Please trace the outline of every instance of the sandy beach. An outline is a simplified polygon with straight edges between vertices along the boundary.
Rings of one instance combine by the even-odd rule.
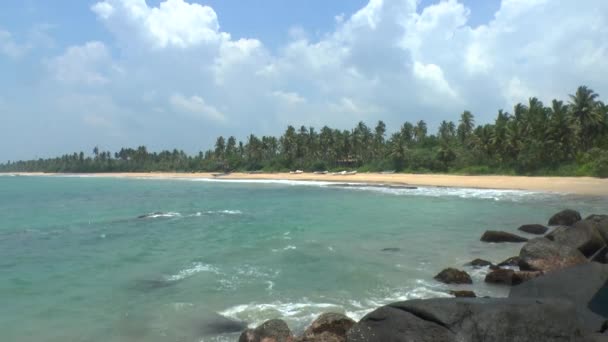
[[[427,174],[401,174],[361,173],[354,175],[341,175],[304,173],[300,174],[282,173],[234,173],[223,175],[211,173],[180,173],[153,172],[149,173],[116,173],[80,174],[81,175],[105,177],[174,179],[195,178],[246,180],[279,180],[312,181],[347,182],[400,185],[456,187],[495,189],[507,189],[552,192],[585,195],[608,196],[608,179],[603,179],[588,177],[538,177],[516,176],[482,176]],[[23,175],[54,175],[39,173],[11,173]]]

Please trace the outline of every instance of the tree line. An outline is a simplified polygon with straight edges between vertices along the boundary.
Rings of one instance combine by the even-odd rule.
[[[527,103],[517,103],[511,113],[499,109],[494,123],[476,125],[474,115],[467,110],[462,113],[458,121],[441,121],[436,134],[429,134],[426,121],[406,122],[395,132],[387,136],[387,126],[380,120],[373,128],[360,121],[352,130],[339,130],[325,126],[318,131],[312,127],[288,127],[281,137],[249,135],[244,143],[233,136],[217,138],[214,148],[194,155],[188,155],[181,150],[149,152],[146,147],[124,148],[117,152],[101,151],[95,147],[91,156],[83,152],[64,155],[56,158],[8,162],[0,165],[0,172],[132,172],[173,171],[178,172],[285,171],[298,169],[307,171],[340,170],[416,172],[447,172],[477,174],[585,175],[608,177],[608,105],[599,100],[599,95],[586,86],[581,86],[565,101],[553,100],[548,106],[533,96]]]

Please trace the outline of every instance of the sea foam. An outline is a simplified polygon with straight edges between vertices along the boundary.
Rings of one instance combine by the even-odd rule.
[[[219,271],[214,267],[210,265],[196,262],[192,264],[192,266],[181,270],[177,273],[166,277],[166,281],[179,281],[185,279],[194,275],[201,272],[206,272],[219,273]]]

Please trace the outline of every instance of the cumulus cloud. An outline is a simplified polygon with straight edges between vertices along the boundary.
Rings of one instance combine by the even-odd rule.
[[[348,129],[361,119],[371,124],[382,118],[393,130],[405,121],[426,120],[431,128],[444,119],[455,119],[465,108],[476,114],[478,123],[492,121],[499,107],[509,111],[516,101],[526,101],[528,96],[538,96],[545,102],[555,97],[564,98],[580,84],[586,84],[604,96],[608,95],[608,19],[608,0],[591,0],[584,6],[573,0],[556,2],[545,0],[502,0],[499,10],[484,24],[473,27],[469,23],[470,9],[457,0],[446,0],[421,9],[416,0],[372,0],[353,14],[337,14],[333,30],[320,35],[307,33],[300,28],[286,32],[289,41],[276,49],[267,48],[260,37],[235,38],[220,28],[221,19],[212,8],[186,0],[165,0],[154,6],[143,0],[99,0],[91,8],[98,20],[112,35],[112,41],[92,42],[70,47],[47,63],[53,79],[61,85],[88,85],[105,93],[100,98],[113,100],[107,108],[124,114],[112,117],[124,127],[146,127],[152,137],[170,126],[180,131],[179,137],[166,137],[163,147],[177,146],[196,150],[210,146],[216,135],[279,134],[286,125],[330,125]],[[0,30],[0,50],[6,54],[7,41],[14,45],[13,37]],[[185,124],[173,123],[172,111],[183,114],[179,120],[192,120]],[[86,120],[90,125],[104,123],[94,116]],[[208,140],[189,143],[187,137],[202,137]],[[199,121],[223,124],[196,126]]]
[[[7,31],[0,29],[0,53],[14,59],[16,59],[24,55],[30,48],[30,46],[26,44],[21,45],[16,42],[15,41],[11,33]]]
[[[73,84],[96,85],[100,85],[108,83],[109,79],[103,72],[111,66],[111,59],[110,54],[106,46],[102,42],[92,41],[80,46],[71,46],[61,55],[56,57],[48,62],[49,69],[55,79],[62,83]]]
[[[224,114],[214,107],[206,103],[202,97],[194,95],[190,97],[187,97],[181,94],[177,93],[169,97],[169,102],[175,110],[182,112],[199,116],[217,122],[223,122],[227,119]]]

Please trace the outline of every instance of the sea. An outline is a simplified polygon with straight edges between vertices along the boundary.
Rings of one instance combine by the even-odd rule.
[[[488,270],[464,266],[476,257],[498,262],[518,254],[521,244],[487,244],[478,240],[485,230],[503,230],[515,233],[521,224],[545,223],[552,214],[564,208],[578,209],[583,215],[608,212],[608,198],[525,191],[437,187],[401,188],[298,181],[230,181],[198,179],[145,179],[75,176],[0,176],[0,340],[14,342],[86,342],[170,342],[237,341],[240,333],[218,329],[224,319],[239,320],[252,328],[270,318],[283,318],[297,334],[322,312],[341,312],[357,320],[383,304],[415,298],[449,297],[448,290],[471,289],[479,296],[506,297],[510,288],[485,284],[483,280]],[[471,273],[474,284],[457,286],[441,284],[432,278],[445,267],[457,267]]]

